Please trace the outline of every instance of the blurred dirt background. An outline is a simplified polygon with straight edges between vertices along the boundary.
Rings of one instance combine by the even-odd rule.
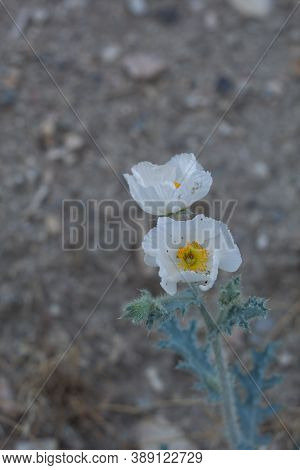
[[[66,198],[125,201],[130,197],[110,167],[120,177],[142,159],[161,164],[176,153],[187,152],[197,153],[297,1],[191,0],[2,0],[0,7],[0,44],[1,260],[0,313],[1,317],[0,434],[2,445],[9,449],[46,448],[84,449],[169,448],[225,448],[218,410],[206,406],[204,397],[192,389],[193,378],[173,369],[177,359],[172,354],[153,348],[154,339],[143,330],[119,319],[122,306],[145,287],[155,294],[161,293],[157,273],[144,267],[141,252],[115,251],[62,251],[61,202]],[[299,10],[285,28],[250,82],[201,153],[200,162],[213,173],[214,183],[207,201],[235,199],[239,202],[229,223],[243,255],[242,275],[247,294],[261,295],[269,299],[272,313],[268,320],[255,324],[251,338],[237,332],[231,341],[246,362],[248,345],[261,346],[269,339],[281,340],[274,369],[282,373],[285,381],[273,391],[272,399],[283,406],[280,415],[295,440],[300,440],[299,315],[300,222],[299,217],[300,37]],[[263,427],[272,435],[271,448],[291,449],[294,445],[279,421],[275,417]],[[82,325],[82,330],[58,367],[53,369]],[[3,8],[3,2],[25,34],[27,43]],[[49,74],[34,55],[31,46],[41,59]],[[217,288],[208,295],[214,304]],[[102,149],[109,167],[96,145]]]

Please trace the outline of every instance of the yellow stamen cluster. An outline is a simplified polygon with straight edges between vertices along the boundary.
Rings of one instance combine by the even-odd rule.
[[[175,180],[174,182],[173,180],[173,183],[176,189],[177,189],[181,187],[181,183],[179,183],[179,182]]]
[[[203,248],[198,242],[194,241],[186,244],[184,247],[179,248],[177,252],[178,266],[181,270],[188,271],[200,272],[204,272],[207,270],[208,262],[208,253],[207,249]]]

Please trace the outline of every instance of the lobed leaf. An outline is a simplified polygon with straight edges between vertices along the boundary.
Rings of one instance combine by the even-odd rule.
[[[197,340],[196,331],[196,321],[191,321],[188,327],[184,330],[176,318],[172,317],[160,325],[159,330],[165,334],[166,339],[159,342],[159,348],[169,349],[181,356],[181,359],[177,366],[177,368],[191,372],[197,377],[196,388],[206,390],[210,399],[214,400],[218,400],[218,382],[216,374],[215,367],[211,364],[207,347],[200,347]]]
[[[238,326],[246,330],[250,331],[250,321],[256,318],[261,317],[265,318],[269,312],[265,299],[254,297],[250,297],[245,301],[243,302],[241,290],[240,277],[235,277],[221,290],[219,301],[220,307],[220,315],[217,322],[217,325],[213,334],[215,334],[220,331],[230,335],[234,326]]]
[[[233,372],[241,388],[240,393],[236,394],[237,407],[241,429],[245,439],[245,444],[247,448],[254,449],[266,444],[268,441],[268,436],[261,436],[259,430],[261,423],[277,411],[278,407],[274,405],[266,404],[262,393],[279,382],[280,378],[276,376],[266,377],[267,370],[274,356],[275,346],[273,342],[263,350],[259,352],[254,351],[252,355],[253,363],[249,373],[242,371],[240,367],[236,366],[233,368]],[[261,405],[263,400],[264,406]]]

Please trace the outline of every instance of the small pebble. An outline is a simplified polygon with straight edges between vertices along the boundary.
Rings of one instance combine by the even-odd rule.
[[[265,85],[263,90],[266,97],[271,97],[269,98],[277,97],[283,94],[283,85],[280,81],[276,80],[269,80]]]
[[[38,132],[39,134],[39,139],[42,147],[44,148],[48,148],[52,146],[53,146],[55,139],[55,135],[57,131],[57,123],[55,117],[51,115],[49,115],[41,124]]]
[[[148,12],[148,5],[146,0],[127,0],[127,6],[128,10],[132,15],[137,16],[143,16],[147,14]]]
[[[217,79],[215,87],[218,94],[224,97],[227,96],[232,93],[235,87],[234,84],[233,80],[229,77],[225,76],[221,76]]]
[[[273,5],[273,0],[228,0],[231,6],[242,15],[248,18],[256,18],[258,19],[267,17],[271,12]]]
[[[64,161],[68,157],[68,153],[64,147],[56,147],[58,148],[53,148],[48,150],[46,154],[46,158],[50,161],[56,162],[54,161]]]
[[[163,447],[172,450],[180,449],[184,450],[193,448],[193,443],[188,440],[185,435],[184,432],[177,424],[170,422],[162,416],[157,416],[153,415],[148,418],[144,418],[138,422],[135,431],[135,439],[136,439],[140,449],[159,449]]]
[[[145,370],[145,374],[150,384],[154,391],[159,392],[163,391],[164,389],[164,385],[159,376],[158,372],[156,368],[150,366]]]
[[[101,54],[101,59],[106,63],[112,63],[116,61],[120,56],[121,52],[121,48],[117,45],[111,44],[112,45],[108,45],[102,49]]]
[[[59,234],[61,230],[60,221],[58,217],[54,214],[51,214],[47,216],[45,220],[46,229],[49,235],[57,235]]]
[[[233,134],[233,128],[230,124],[225,121],[223,121],[220,125],[218,129],[219,133],[225,137],[228,137]]]
[[[83,149],[85,143],[84,140],[81,135],[73,133],[68,133],[65,137],[64,141],[64,145],[69,152],[77,152]]]
[[[58,448],[58,442],[53,438],[43,438],[45,439],[40,439],[29,441],[31,440],[20,440],[16,442],[15,449],[18,450],[57,450]]]
[[[209,11],[205,13],[204,18],[204,25],[208,31],[214,31],[217,29],[218,25],[218,18],[215,12],[213,11]]]
[[[49,305],[49,312],[50,316],[54,317],[55,318],[60,316],[62,312],[61,307],[57,304],[54,303]]]
[[[156,56],[148,54],[136,53],[125,57],[123,63],[125,69],[128,75],[132,78],[138,80],[142,80],[149,81],[158,78],[166,69],[166,63],[160,58]]]
[[[293,362],[293,355],[287,351],[285,351],[280,354],[279,353],[278,360],[280,365],[284,367],[289,367]]]
[[[184,105],[185,105],[187,109],[194,110],[200,108],[204,108],[208,106],[209,105],[209,101],[208,97],[205,96],[198,93],[192,93],[188,95],[187,95],[184,100]]]
[[[31,17],[34,22],[38,24],[44,24],[48,21],[49,17],[49,11],[45,8],[39,7],[32,10]]]
[[[253,167],[253,171],[256,176],[262,179],[265,179],[269,177],[270,175],[269,169],[268,165],[264,162],[263,161],[259,161],[259,162],[254,163]]]
[[[256,241],[256,245],[259,250],[265,250],[269,245],[269,238],[266,233],[262,233],[257,237]]]

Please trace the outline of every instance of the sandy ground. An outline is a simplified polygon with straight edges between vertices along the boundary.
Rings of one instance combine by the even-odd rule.
[[[146,332],[119,319],[122,306],[144,287],[160,294],[158,274],[144,267],[141,252],[122,249],[62,251],[62,199],[127,201],[130,197],[123,185],[122,173],[128,172],[133,164],[143,160],[162,163],[176,153],[201,151],[200,162],[214,175],[214,184],[206,202],[237,200],[237,205],[229,224],[243,254],[242,274],[246,292],[269,298],[273,313],[269,319],[256,325],[250,339],[236,332],[232,342],[247,361],[246,344],[262,345],[268,338],[281,340],[274,370],[282,372],[285,381],[273,391],[273,399],[282,405],[281,417],[295,439],[300,440],[299,349],[299,230],[300,50],[299,11],[292,18],[218,128],[214,127],[297,1],[278,0],[270,12],[260,19],[249,18],[236,10],[227,1],[211,0],[150,0],[146,11],[140,15],[128,9],[127,2],[115,0],[10,0],[3,2],[26,34],[26,42],[0,4],[0,48],[1,256],[0,313],[1,317],[0,438],[7,448],[121,449],[166,446],[173,448],[225,448],[218,411],[206,407],[204,397],[192,389],[192,378],[172,368],[177,361],[173,354],[156,350]],[[272,435],[271,448],[292,448],[293,444],[279,421],[275,418],[264,426]],[[49,374],[91,312],[91,317],[48,381]],[[209,294],[209,301],[214,305],[217,288]],[[141,67],[136,55],[140,53],[147,66]],[[15,427],[25,410],[22,421]]]

